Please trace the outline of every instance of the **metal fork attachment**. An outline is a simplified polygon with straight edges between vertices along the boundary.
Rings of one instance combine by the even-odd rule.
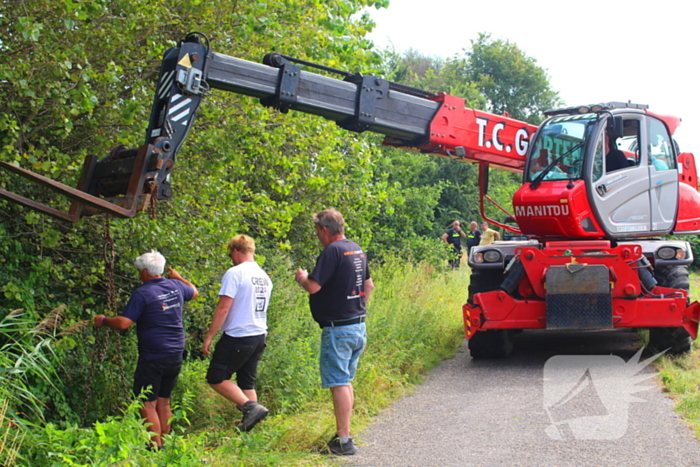
[[[93,155],[86,157],[77,187],[76,189],[28,170],[0,161],[0,168],[4,169],[57,192],[73,200],[68,213],[64,212],[0,188],[0,197],[65,221],[76,222],[82,217],[106,213],[122,218],[130,218],[148,207],[152,197],[159,199],[171,199],[172,193],[167,178],[173,167],[171,155],[173,147],[172,142],[166,138],[159,138],[154,145],[146,144],[137,148],[127,149],[122,146],[113,149],[107,157],[100,161]]]

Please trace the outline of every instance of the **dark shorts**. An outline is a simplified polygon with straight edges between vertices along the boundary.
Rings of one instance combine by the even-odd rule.
[[[133,390],[135,395],[139,396],[143,390],[149,387],[151,388],[144,392],[149,402],[155,401],[158,398],[170,398],[172,392],[177,382],[182,365],[182,355],[152,360],[139,360],[134,376],[134,381]]]
[[[231,337],[224,333],[217,343],[209,367],[206,378],[209,384],[217,384],[230,379],[235,372],[237,384],[241,390],[254,390],[258,364],[266,346],[266,334],[243,337]]]

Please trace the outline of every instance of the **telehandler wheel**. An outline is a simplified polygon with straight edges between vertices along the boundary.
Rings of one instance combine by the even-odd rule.
[[[665,327],[661,328],[650,328],[649,333],[649,347],[655,352],[662,352],[666,349],[668,354],[677,355],[688,353],[691,349],[692,339],[689,333],[682,327]]]
[[[473,298],[475,294],[499,290],[504,278],[503,271],[502,269],[472,269],[470,277],[470,281],[468,289],[468,303],[473,304]]]
[[[661,352],[667,349],[669,354],[677,355],[690,352],[692,343],[692,339],[689,333],[682,327],[665,327],[661,328],[650,328],[649,333],[649,347],[656,352]],[[654,276],[657,281],[659,286],[685,290],[689,291],[688,266],[661,266],[655,268],[655,272]]]
[[[471,357],[475,359],[502,358],[508,357],[512,353],[513,347],[512,337],[514,333],[513,330],[495,330],[479,331],[467,342]],[[502,269],[473,269],[470,278],[468,303],[473,304],[473,298],[475,294],[499,290],[504,277]]]
[[[497,330],[477,331],[474,335],[468,342],[468,347],[472,358],[479,359],[506,358],[512,353],[513,348],[513,344],[512,340],[513,330],[508,329],[506,330]]]

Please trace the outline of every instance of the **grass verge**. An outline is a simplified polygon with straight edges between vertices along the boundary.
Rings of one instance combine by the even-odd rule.
[[[660,358],[656,364],[666,391],[676,402],[675,409],[692,428],[696,436],[700,441],[700,348],[698,341],[694,341],[692,350],[689,354],[678,357],[664,356]],[[700,297],[700,274],[690,274],[690,294],[693,299]]]

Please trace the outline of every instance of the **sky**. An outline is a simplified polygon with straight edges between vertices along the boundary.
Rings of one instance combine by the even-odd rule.
[[[507,40],[514,44],[546,71],[552,88],[568,106],[617,101],[646,104],[653,113],[679,116],[683,121],[675,135],[682,152],[692,152],[700,161],[700,91],[700,33],[699,8],[694,2],[673,0],[620,0],[569,2],[546,0],[507,0],[485,1],[461,0],[390,0],[389,8],[379,10],[371,9],[370,14],[377,25],[369,37],[379,49],[393,47],[398,53],[412,49],[426,56],[449,58],[469,48],[480,32],[490,33],[492,38]]]

